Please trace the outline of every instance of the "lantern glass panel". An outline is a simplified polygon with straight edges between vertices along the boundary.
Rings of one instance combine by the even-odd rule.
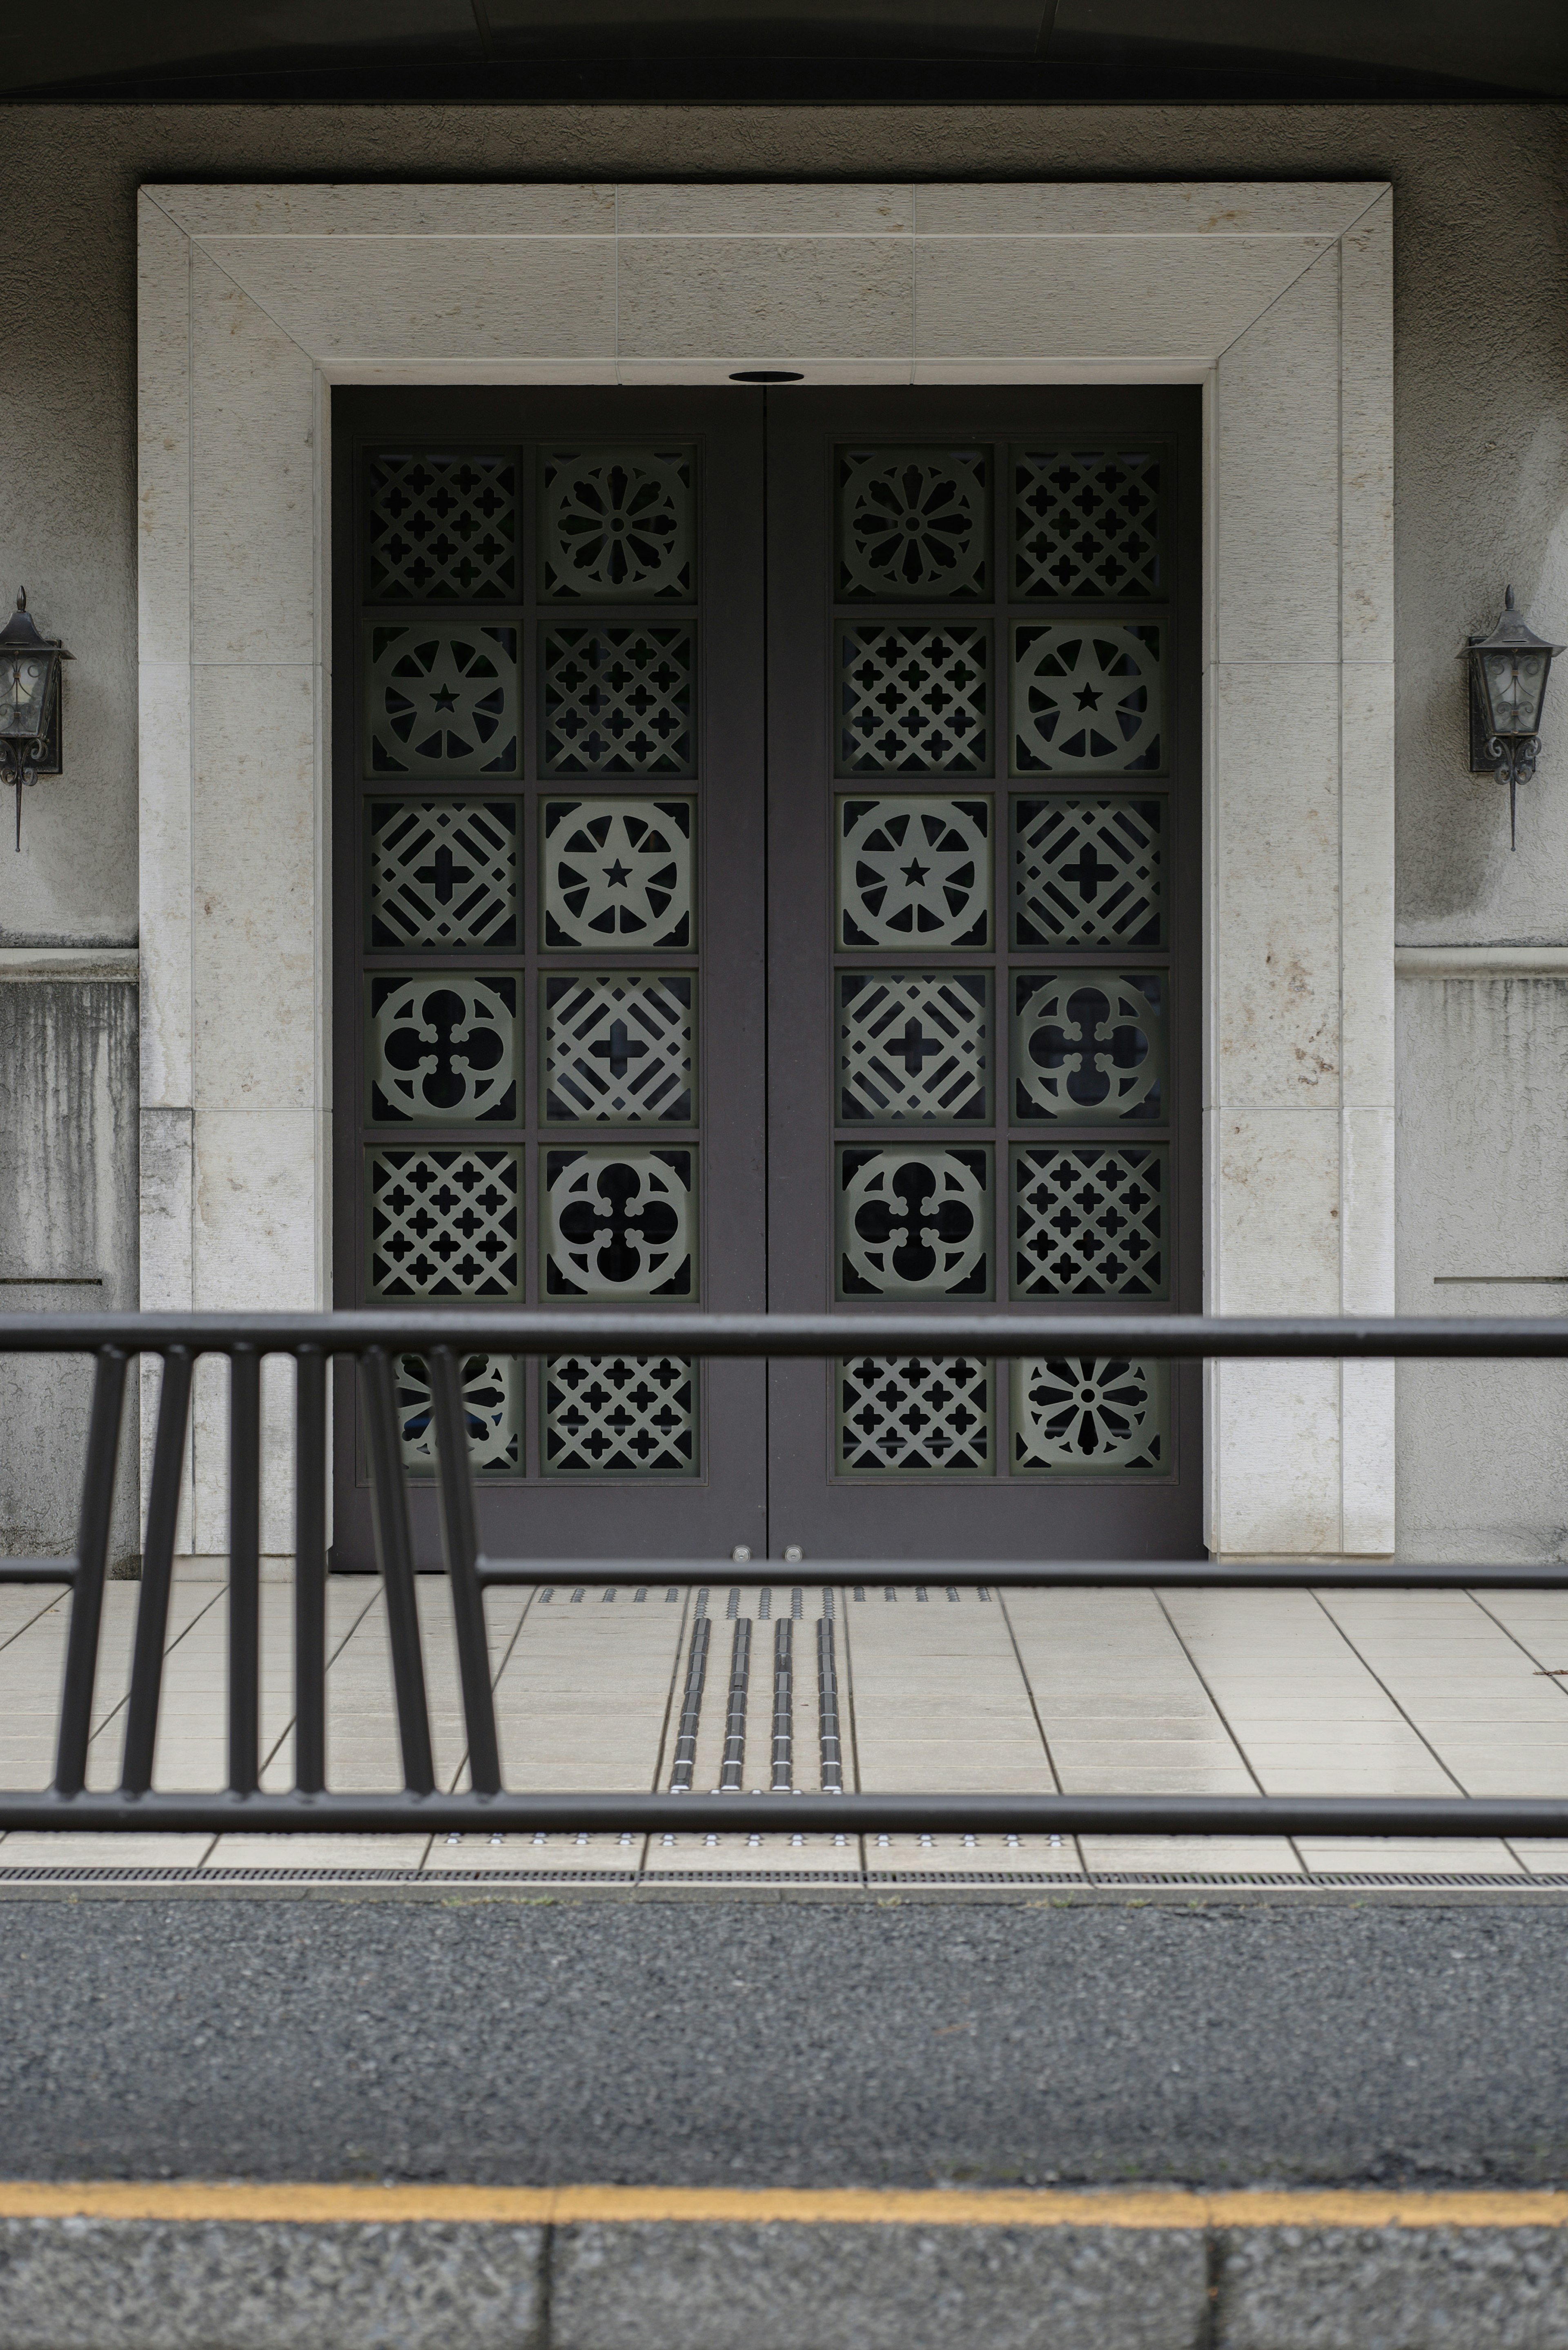
[[[0,656],[0,735],[12,740],[31,740],[42,734],[47,727],[50,689],[56,657],[47,652],[25,650]]]
[[[1482,659],[1483,683],[1492,731],[1501,735],[1518,735],[1537,733],[1551,656],[1543,650],[1523,649],[1487,650]]]

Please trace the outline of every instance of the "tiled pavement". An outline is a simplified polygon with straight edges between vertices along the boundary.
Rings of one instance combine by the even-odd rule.
[[[496,1588],[486,1599],[504,1778],[513,1789],[642,1791],[671,1784],[693,1625],[707,1612],[711,1644],[690,1779],[699,1790],[721,1784],[736,1622],[753,1625],[739,1785],[762,1791],[774,1783],[775,1636],[781,1618],[791,1625],[789,1783],[808,1790],[823,1785],[817,1624],[828,1618],[838,1690],[844,1785],[884,1791],[1568,1794],[1568,1595],[1108,1590],[999,1591],[973,1586],[734,1588],[718,1581],[705,1590],[657,1583]],[[1220,1876],[1311,1886],[1343,1877],[1568,1881],[1568,1841],[852,1836],[788,1833],[774,1835],[274,1837],[7,1835],[0,1839],[0,1887],[114,1868],[230,1884],[237,1872],[436,1883],[521,1877],[615,1887],[733,1883],[1076,1885]],[[329,1784],[350,1789],[394,1787],[399,1774],[385,1617],[376,1582],[345,1577],[328,1586]],[[222,1581],[179,1580],[174,1590],[155,1784],[175,1790],[223,1783],[226,1595]],[[0,1776],[17,1788],[47,1784],[66,1628],[66,1596],[51,1586],[0,1588]],[[437,1770],[442,1786],[462,1784],[464,1741],[446,1585],[423,1576],[419,1586]],[[263,1583],[263,1784],[291,1783],[290,1587],[285,1575]],[[109,1586],[88,1784],[117,1783],[137,1588]]]

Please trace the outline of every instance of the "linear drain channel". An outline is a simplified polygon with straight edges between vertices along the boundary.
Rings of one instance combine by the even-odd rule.
[[[939,1870],[651,1868],[468,1869],[182,1867],[83,1866],[0,1868],[0,1887],[26,1885],[136,1885],[178,1887],[231,1885],[454,1886],[650,1887],[679,1885],[732,1888],[760,1885],[888,1888],[1012,1887],[1045,1889],[1274,1888],[1305,1893],[1323,1888],[1519,1892],[1568,1890],[1568,1873],[1504,1874],[1397,1871],[1286,1873],[1282,1872],[1124,1872]]]

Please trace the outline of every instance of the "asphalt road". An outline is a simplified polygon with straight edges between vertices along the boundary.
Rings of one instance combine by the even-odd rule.
[[[0,2171],[14,2177],[172,2176],[831,2185],[1078,2181],[1532,2183],[1568,2178],[1568,1906],[1461,1908],[808,1906],[733,1903],[288,1902],[208,1899],[0,1904],[5,1993],[0,2035]]]

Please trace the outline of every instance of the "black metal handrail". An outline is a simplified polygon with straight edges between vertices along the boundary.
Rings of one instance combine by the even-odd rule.
[[[0,1315],[0,1353],[90,1354],[96,1365],[77,1546],[70,1559],[0,1559],[0,1581],[67,1584],[72,1602],[53,1787],[44,1792],[0,1791],[0,1827],[305,1831],[773,1831],[1558,1836],[1568,1835],[1568,1798],[896,1794],[853,1793],[547,1794],[503,1790],[483,1606],[485,1586],[587,1573],[594,1562],[485,1558],[480,1549],[458,1359],[463,1350],[521,1356],[633,1348],[710,1357],[789,1357],[971,1353],[992,1357],[1149,1356],[1174,1358],[1568,1357],[1568,1318],[817,1315],[814,1316],[436,1312],[262,1315]],[[228,1787],[220,1793],[171,1794],[151,1787],[193,1367],[203,1353],[229,1357]],[[337,1356],[358,1361],[370,1472],[376,1555],[386,1600],[404,1785],[386,1794],[326,1789],[327,1363]],[[1568,1589],[1568,1565],[1163,1561],[849,1562],[813,1561],[814,1583],[982,1579],[998,1586],[1100,1586]],[[86,1790],[115,1471],[130,1360],[151,1353],[162,1361],[119,1788]],[[261,1362],[270,1353],[296,1360],[294,1789],[260,1791]],[[452,1591],[470,1788],[437,1791],[418,1610],[409,1499],[399,1440],[394,1357],[415,1350],[428,1364],[441,1552]],[[776,1584],[779,1563],[657,1560],[661,1577]]]

